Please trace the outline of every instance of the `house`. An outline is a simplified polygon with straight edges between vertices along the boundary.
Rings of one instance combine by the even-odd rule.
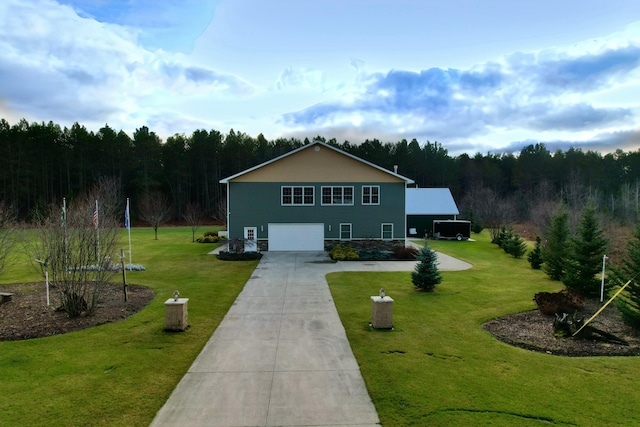
[[[455,220],[459,214],[459,210],[451,193],[448,188],[407,188],[406,197],[407,233],[408,237],[422,237],[432,232],[434,220]]]
[[[267,162],[221,180],[227,187],[227,223],[229,239],[244,239],[245,250],[296,251],[323,251],[341,242],[370,242],[374,240],[387,246],[405,244],[406,232],[405,198],[407,185],[414,184],[412,180],[352,155],[322,142],[315,141]]]

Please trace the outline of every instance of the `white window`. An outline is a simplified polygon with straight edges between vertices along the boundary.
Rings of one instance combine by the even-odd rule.
[[[362,205],[380,205],[380,191],[379,186],[362,186]]]
[[[352,237],[352,224],[348,223],[341,223],[340,226],[340,240],[350,240]]]
[[[314,187],[310,186],[283,186],[281,189],[281,204],[289,206],[310,206],[314,205]]]
[[[348,187],[337,186],[333,187],[322,187],[322,205],[353,205],[353,187]]]
[[[383,240],[392,240],[393,238],[393,224],[391,223],[383,223],[381,229],[381,236]]]

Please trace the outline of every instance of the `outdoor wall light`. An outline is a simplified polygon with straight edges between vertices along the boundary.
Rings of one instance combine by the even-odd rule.
[[[330,225],[328,225],[328,231],[331,232],[332,230],[332,226]]]
[[[264,228],[262,224],[260,227],[260,231],[263,232],[264,230]]]

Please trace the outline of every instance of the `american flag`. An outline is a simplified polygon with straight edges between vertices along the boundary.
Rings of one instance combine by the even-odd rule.
[[[98,229],[98,202],[96,199],[93,212],[93,225],[95,229]]]

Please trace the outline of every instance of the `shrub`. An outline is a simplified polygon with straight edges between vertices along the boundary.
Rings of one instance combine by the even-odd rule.
[[[262,258],[263,254],[256,252],[234,252],[222,251],[216,255],[218,259],[225,261],[241,261],[258,260]]]
[[[412,282],[416,288],[426,291],[433,291],[437,284],[441,283],[442,278],[437,266],[437,254],[426,245],[419,252],[417,257],[420,262],[416,265],[415,270],[411,274]]]
[[[223,239],[216,235],[206,235],[206,234],[202,237],[196,238],[196,242],[201,243],[217,243],[221,240],[223,240]]]
[[[212,231],[208,231],[204,233],[205,238],[206,237],[209,236],[218,236],[218,232]]]
[[[499,232],[493,240],[492,243],[496,244],[500,247],[504,249],[504,247],[505,243],[512,239],[513,235],[513,230],[510,228],[506,228],[505,226],[502,226]]]
[[[505,252],[509,254],[515,258],[521,258],[526,252],[526,244],[522,238],[516,233],[509,233],[508,238],[502,242],[502,247]]]
[[[337,245],[330,251],[329,256],[334,260],[355,260],[359,259],[359,256],[355,249],[349,246]]]
[[[541,269],[542,263],[543,263],[541,249],[541,240],[540,236],[536,236],[536,242],[535,246],[533,250],[528,253],[527,259],[533,269]]]
[[[406,246],[395,246],[393,249],[394,254],[394,258],[399,259],[408,260],[412,260],[416,259],[419,252],[419,250],[412,246],[404,247]]]

